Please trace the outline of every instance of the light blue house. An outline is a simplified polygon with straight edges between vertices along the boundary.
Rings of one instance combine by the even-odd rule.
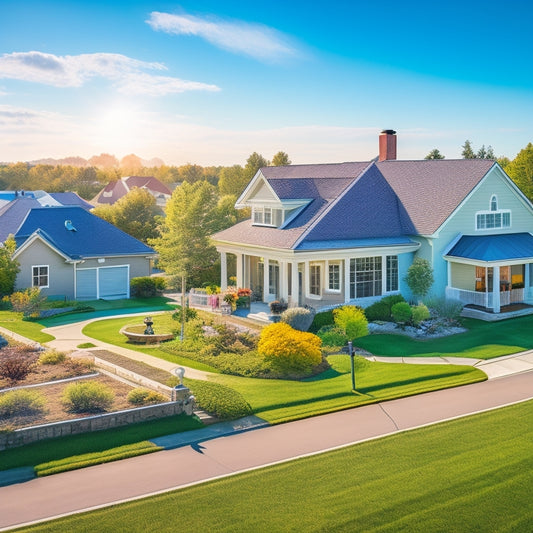
[[[426,258],[432,266],[435,280],[431,290],[431,296],[459,299],[466,305],[497,313],[505,306],[516,303],[533,304],[531,265],[533,260],[533,206],[496,162],[482,159],[402,161],[396,159],[396,135],[391,129],[379,135],[380,154],[378,160],[369,162],[268,167],[259,170],[237,201],[237,208],[251,208],[252,218],[212,236],[221,256],[222,269],[221,284],[225,288],[228,277],[228,255],[235,255],[237,286],[251,288],[259,299],[265,302],[283,298],[292,306],[308,304],[318,308],[350,302],[364,307],[386,295],[398,293],[411,297],[403,278],[415,257]]]

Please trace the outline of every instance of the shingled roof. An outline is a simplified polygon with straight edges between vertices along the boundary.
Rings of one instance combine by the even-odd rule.
[[[396,239],[403,235],[426,235],[434,233],[479,183],[495,163],[491,160],[476,159],[466,160],[443,160],[360,162],[333,164],[301,165],[262,168],[260,172],[280,200],[297,199],[311,200],[308,205],[282,229],[258,226],[247,220],[214,235],[214,240],[266,247],[289,249],[314,247],[313,243],[332,241],[341,242],[382,239]]]
[[[155,254],[154,250],[135,238],[125,233],[111,224],[78,206],[69,206],[67,207],[43,207],[31,209],[26,218],[15,235],[16,242],[19,247],[35,233],[39,235],[66,256],[72,259],[136,255],[151,255]]]

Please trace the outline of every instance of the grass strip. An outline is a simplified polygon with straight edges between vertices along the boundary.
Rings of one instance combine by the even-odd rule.
[[[125,445],[138,443],[147,440],[166,435],[202,428],[204,424],[195,416],[188,416],[183,414],[117,428],[53,439],[49,439],[16,448],[8,449],[1,452],[0,471],[25,466],[32,466],[48,462],[64,459],[83,454],[105,452],[110,449]]]
[[[110,462],[127,458],[155,452],[163,448],[148,441],[143,441],[136,443],[108,449],[102,452],[91,453],[73,456],[59,460],[38,464],[34,469],[37,476],[45,476],[86,467]]]
[[[448,422],[241,474],[160,495],[64,518],[16,530],[28,532],[52,532],[67,531],[74,533],[98,530],[119,532],[174,531],[177,523],[185,531],[251,531],[259,533],[272,531],[408,533],[488,531],[494,533],[531,531],[533,508],[530,501],[533,482],[533,457],[530,450],[533,437],[533,401]]]

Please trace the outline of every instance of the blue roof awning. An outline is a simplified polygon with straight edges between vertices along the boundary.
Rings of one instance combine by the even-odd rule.
[[[517,233],[515,234],[508,234],[477,236],[462,236],[456,244],[452,247],[447,256],[487,262],[494,262],[524,259],[533,259],[533,236],[529,233]]]

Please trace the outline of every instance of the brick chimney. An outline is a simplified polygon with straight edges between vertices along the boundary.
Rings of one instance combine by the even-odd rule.
[[[396,131],[388,129],[390,130],[383,130],[379,137],[379,161],[390,160],[396,160],[397,156],[397,142]]]

